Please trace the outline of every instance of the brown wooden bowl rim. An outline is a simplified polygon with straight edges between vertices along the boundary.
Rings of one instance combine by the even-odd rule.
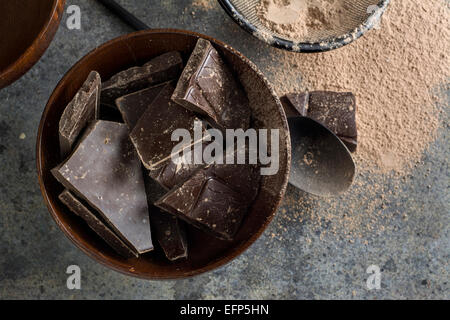
[[[53,0],[52,12],[47,22],[31,44],[19,58],[12,63],[2,72],[0,72],[0,89],[8,86],[16,81],[32,68],[40,59],[48,48],[56,33],[60,24],[66,0]]]
[[[68,238],[87,255],[97,262],[107,267],[126,275],[149,280],[172,280],[192,277],[210,271],[214,270],[227,264],[247,250],[261,235],[266,229],[272,220],[282,200],[287,187],[289,175],[291,158],[291,144],[287,119],[281,103],[277,95],[269,82],[258,69],[255,64],[239,52],[228,45],[214,38],[195,32],[178,29],[150,29],[148,30],[135,32],[118,37],[107,42],[96,48],[79,60],[64,76],[57,85],[49,99],[41,118],[37,136],[36,149],[36,155],[37,171],[40,188],[47,207],[53,218],[57,224]],[[42,152],[42,134],[47,118],[49,111],[61,89],[65,85],[66,79],[71,72],[84,62],[84,60],[96,54],[97,51],[116,42],[121,42],[125,40],[145,34],[157,34],[159,33],[172,33],[188,35],[206,39],[220,46],[236,55],[250,66],[250,67],[264,83],[270,91],[278,107],[278,112],[282,115],[283,128],[286,132],[286,167],[282,185],[278,195],[278,199],[273,211],[264,222],[255,234],[239,245],[236,249],[227,255],[215,260],[203,267],[199,268],[178,276],[174,276],[170,277],[150,275],[146,273],[133,272],[128,269],[118,266],[105,258],[99,253],[88,249],[79,241],[73,236],[71,231],[60,221],[55,209],[49,199],[48,194],[43,181]]]

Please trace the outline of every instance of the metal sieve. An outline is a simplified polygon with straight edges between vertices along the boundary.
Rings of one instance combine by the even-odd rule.
[[[337,25],[333,26],[327,26],[327,30],[310,30],[307,36],[301,39],[292,39],[273,31],[263,24],[257,12],[257,8],[263,0],[218,0],[221,5],[234,21],[251,34],[275,47],[291,51],[300,52],[317,52],[326,51],[342,47],[356,40],[369,30],[376,26],[387,7],[390,0],[342,0],[343,4],[343,10],[341,22]]]

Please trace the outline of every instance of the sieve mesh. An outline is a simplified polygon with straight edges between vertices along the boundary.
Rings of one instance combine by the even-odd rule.
[[[233,7],[233,11],[242,16],[247,21],[238,21],[241,25],[246,24],[251,25],[251,29],[255,29],[262,33],[277,37],[281,39],[291,41],[294,43],[316,43],[329,42],[334,39],[339,38],[352,33],[358,28],[363,29],[362,26],[365,25],[366,29],[371,29],[367,22],[370,22],[370,17],[379,17],[382,13],[376,11],[384,11],[389,0],[342,0],[344,9],[343,16],[344,17],[339,25],[332,26],[328,29],[324,30],[315,30],[311,29],[307,35],[300,39],[293,39],[275,32],[264,25],[257,13],[257,7],[263,0],[228,0],[229,4]],[[240,20],[235,15],[234,20]]]

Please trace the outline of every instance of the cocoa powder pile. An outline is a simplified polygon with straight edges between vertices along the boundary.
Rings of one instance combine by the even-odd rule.
[[[439,123],[440,114],[436,105],[439,97],[435,95],[439,88],[447,85],[450,72],[450,66],[448,55],[450,51],[449,20],[449,5],[447,0],[393,0],[389,6],[379,28],[368,33],[362,38],[350,45],[330,52],[315,54],[298,54],[274,49],[272,58],[274,62],[268,71],[268,77],[280,95],[290,92],[310,90],[352,91],[357,97],[357,119],[359,134],[359,144],[356,158],[359,168],[369,170],[377,169],[382,172],[394,171],[403,172],[419,161],[428,145],[434,140]]]
[[[333,29],[338,28],[344,24],[345,14],[345,2],[341,0],[261,0],[256,7],[257,14],[264,26],[280,35],[294,40],[305,39],[311,32],[329,29]]]

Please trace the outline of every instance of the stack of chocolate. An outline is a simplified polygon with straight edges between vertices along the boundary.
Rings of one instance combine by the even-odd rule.
[[[208,41],[200,39],[185,67],[180,52],[170,52],[157,57],[140,67],[135,67],[122,71],[103,83],[98,72],[92,71],[73,99],[67,106],[60,120],[59,135],[61,156],[64,161],[51,172],[65,188],[58,199],[80,218],[119,254],[125,257],[137,257],[154,249],[152,238],[156,240],[169,260],[173,261],[188,257],[188,235],[185,228],[186,221],[201,232],[206,232],[224,240],[232,240],[259,191],[260,175],[257,165],[173,163],[172,159],[174,147],[179,143],[171,140],[172,132],[177,129],[185,129],[192,133],[195,125],[202,124],[201,130],[206,130],[206,123],[221,130],[229,128],[247,130],[251,125],[251,112],[248,99],[240,83],[216,50]],[[192,144],[206,144],[201,138]],[[160,190],[156,191],[149,184],[157,184]]]

